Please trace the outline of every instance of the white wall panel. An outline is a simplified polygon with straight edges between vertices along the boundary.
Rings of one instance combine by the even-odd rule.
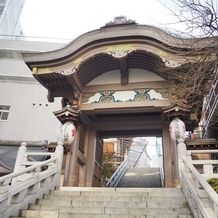
[[[55,103],[48,103],[46,96],[47,96],[47,90],[37,83],[0,82],[0,105],[7,105],[11,106],[9,114],[8,120],[4,122],[0,122],[0,140],[26,140],[30,141],[35,140],[41,140],[56,141],[57,134],[58,122],[57,118],[53,115],[53,111],[61,109],[60,99],[55,99]]]

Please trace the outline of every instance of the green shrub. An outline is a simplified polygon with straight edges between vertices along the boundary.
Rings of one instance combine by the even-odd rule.
[[[114,169],[114,165],[112,164],[112,160],[114,156],[115,153],[113,152],[104,151],[103,153],[103,157],[102,162],[103,160],[102,167],[102,176],[109,179],[115,171],[117,169]]]
[[[207,181],[216,192],[218,193],[218,178],[210,178],[212,179],[208,179]]]

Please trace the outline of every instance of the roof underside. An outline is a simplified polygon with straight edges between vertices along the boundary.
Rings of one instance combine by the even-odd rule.
[[[81,64],[76,74],[82,86],[85,87],[89,83],[99,76],[111,71],[118,70],[119,73],[122,69],[119,59],[116,59],[111,56],[107,54],[98,54],[93,57],[81,63]],[[162,78],[166,80],[168,79],[168,72],[163,68],[166,68],[161,58],[152,54],[148,52],[142,51],[136,51],[129,54],[125,60],[126,64],[125,66],[126,70],[135,69],[147,70],[156,74]],[[51,90],[60,90],[73,89],[72,85],[70,82],[70,80],[73,75],[66,76],[59,73],[53,72],[55,73],[51,73],[40,75],[34,75],[39,80],[42,85]]]
[[[98,54],[84,63],[82,64],[77,73],[82,85],[84,86],[91,82],[92,80],[101,75],[107,72],[115,70],[121,70],[120,61],[107,54]],[[137,51],[130,53],[126,59],[125,58],[127,70],[128,69],[140,69],[147,70],[151,72],[156,73],[160,76],[165,79],[167,79],[167,75],[160,72],[161,67],[161,65],[163,69],[164,64],[162,60],[158,57],[154,55],[151,53],[143,51]]]

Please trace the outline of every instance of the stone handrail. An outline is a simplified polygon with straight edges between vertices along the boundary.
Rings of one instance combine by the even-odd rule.
[[[27,209],[30,203],[35,203],[36,199],[42,198],[44,194],[48,194],[50,190],[54,190],[55,188],[59,186],[61,169],[62,165],[63,152],[63,148],[62,143],[58,143],[58,145],[56,148],[55,153],[43,153],[47,156],[51,156],[52,157],[48,160],[40,162],[30,161],[26,162],[26,147],[24,142],[22,144],[18,151],[14,172],[5,176],[0,177],[0,218],[7,218],[11,216],[18,216],[20,209]],[[28,155],[35,156],[34,153],[28,153]],[[40,153],[35,153],[36,155]]]
[[[184,155],[182,158],[182,164],[180,170],[181,174],[180,182],[182,190],[195,218],[217,218],[218,216],[218,196],[216,192],[214,190],[202,176],[196,169],[192,164],[190,160],[188,160]]]
[[[115,172],[110,179],[106,184],[107,187],[117,187],[117,186],[119,183],[127,168],[127,161],[126,158]]]
[[[191,154],[209,154],[218,153],[218,150],[190,150],[192,151],[187,151],[187,156],[188,160],[190,160],[193,165],[201,165],[203,166],[201,174],[206,180],[213,177],[218,177],[218,168],[216,174],[214,174],[214,166],[217,166],[218,164],[218,160],[192,160]]]

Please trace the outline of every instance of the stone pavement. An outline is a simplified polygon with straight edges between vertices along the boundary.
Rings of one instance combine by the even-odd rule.
[[[120,182],[118,185],[118,187],[161,187],[161,183],[160,168],[144,167],[142,168],[128,168],[125,173]]]

